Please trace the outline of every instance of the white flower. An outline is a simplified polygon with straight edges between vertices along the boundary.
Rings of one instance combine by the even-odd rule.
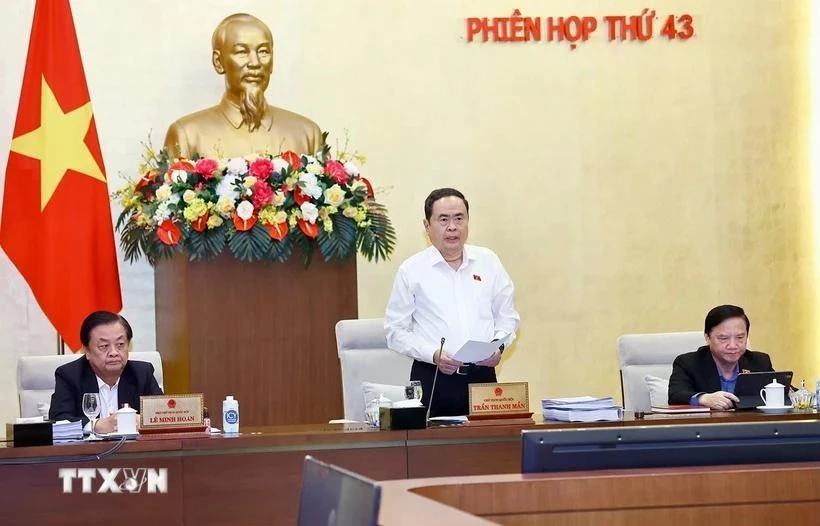
[[[334,185],[328,188],[324,193],[324,197],[325,203],[334,207],[338,207],[344,201],[345,197],[345,192],[338,184],[334,184]]]
[[[248,172],[248,168],[247,163],[243,158],[239,157],[235,157],[228,160],[227,165],[227,173],[234,175],[243,175]]]
[[[195,199],[197,195],[195,194],[197,193],[192,190],[188,189],[189,190],[185,190],[182,196],[183,201],[187,204],[189,204]]]
[[[239,181],[239,177],[235,175],[227,174],[218,184],[215,191],[220,198],[225,197],[230,197],[234,201],[240,197],[234,185]]]
[[[323,173],[324,169],[321,164],[317,163],[313,162],[315,163],[311,163],[306,166],[306,171],[310,174],[319,175]]]
[[[305,155],[306,163],[307,164],[312,164],[317,162],[317,159],[313,156],[309,155]]]
[[[305,173],[300,175],[298,179],[300,183],[306,186],[313,185],[318,185],[318,180],[316,175],[309,173]]]
[[[315,223],[318,217],[319,213],[318,209],[315,204],[308,202],[304,202],[300,208],[302,213],[303,219],[311,223]]]
[[[354,162],[352,161],[348,161],[344,163],[344,167],[347,173],[351,175],[351,176],[355,176],[359,175],[360,171],[360,170],[359,166]]]
[[[186,171],[176,169],[171,174],[171,178],[173,182],[178,183],[183,183],[187,181],[188,174]]]
[[[318,183],[316,175],[309,173],[301,174],[299,178],[299,185],[304,193],[316,199],[318,199],[322,194],[322,190]]]
[[[253,176],[247,176],[244,178],[243,185],[247,188],[251,188],[256,184],[257,180],[257,178]]]
[[[167,182],[158,188],[156,192],[156,197],[158,201],[162,202],[166,201],[171,197],[172,193],[171,187]]]
[[[285,168],[289,166],[289,163],[281,157],[276,157],[272,159],[272,163],[274,171],[280,173]]]
[[[170,218],[171,212],[169,208],[169,203],[166,201],[160,203],[155,212],[153,218],[156,223],[161,223],[161,222]]]
[[[279,190],[274,193],[273,202],[274,206],[281,207],[284,203],[286,199],[285,195],[284,194],[281,190]]]
[[[179,204],[180,200],[181,200],[180,195],[181,194],[175,193],[174,193],[169,197],[168,202],[172,204]]]
[[[247,201],[242,201],[236,208],[236,213],[240,218],[244,220],[248,220],[252,217],[253,213],[253,206],[251,202]]]

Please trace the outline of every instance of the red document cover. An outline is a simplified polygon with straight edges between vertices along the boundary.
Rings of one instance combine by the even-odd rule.
[[[664,405],[662,406],[652,406],[651,410],[654,413],[706,413],[710,411],[709,407],[702,406],[682,405]]]

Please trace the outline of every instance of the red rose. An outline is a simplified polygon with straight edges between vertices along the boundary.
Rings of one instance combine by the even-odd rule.
[[[258,158],[251,163],[249,167],[249,174],[259,179],[267,179],[273,172],[273,165],[270,159],[264,158]]]
[[[335,183],[343,185],[347,183],[350,177],[344,168],[341,162],[335,160],[327,161],[325,168],[326,173],[328,174]]]
[[[252,197],[254,208],[257,210],[270,203],[273,201],[273,190],[267,182],[263,180],[258,180],[254,185],[252,190],[253,194]]]
[[[181,236],[179,228],[170,220],[165,220],[157,227],[157,235],[161,242],[166,245],[173,246],[179,243]]]
[[[194,171],[199,174],[206,179],[210,179],[214,177],[215,173],[218,168],[218,163],[215,159],[204,158],[198,160],[194,168]]]
[[[293,151],[289,150],[281,155],[282,159],[289,163],[292,170],[298,170],[301,166],[301,157]]]

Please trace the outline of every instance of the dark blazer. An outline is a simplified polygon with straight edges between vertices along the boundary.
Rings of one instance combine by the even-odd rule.
[[[84,426],[88,421],[82,410],[82,402],[83,394],[90,392],[99,393],[97,379],[85,355],[81,357],[56,369],[55,374],[55,390],[51,398],[51,403],[49,411],[49,420],[82,420]],[[118,387],[118,404],[121,408],[124,403],[139,411],[139,397],[143,395],[159,395],[163,394],[154,376],[154,366],[147,362],[128,360],[121,374]]]
[[[669,405],[688,405],[691,397],[697,393],[711,393],[721,390],[720,377],[710,350],[708,346],[702,346],[696,351],[680,355],[674,360],[672,373],[669,381],[668,400]],[[747,349],[738,361],[739,372],[765,372],[774,370],[769,355],[761,352],[751,351]]]

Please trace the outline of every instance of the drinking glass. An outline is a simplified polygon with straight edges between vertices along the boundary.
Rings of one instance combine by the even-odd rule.
[[[421,400],[422,396],[422,386],[421,381],[416,380],[408,382],[405,387],[405,399],[414,399]]]
[[[94,426],[94,420],[99,416],[101,409],[99,402],[99,397],[98,393],[83,393],[82,408],[84,414],[89,420],[91,424],[90,428],[91,430],[89,438],[94,438],[93,428]]]

